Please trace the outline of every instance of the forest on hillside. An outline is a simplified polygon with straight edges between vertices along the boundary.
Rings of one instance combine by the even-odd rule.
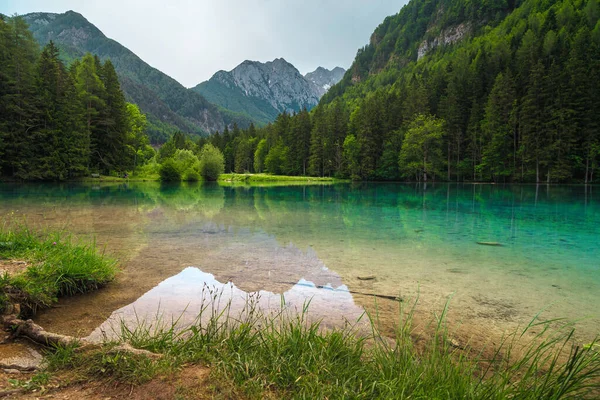
[[[356,61],[341,83],[334,87],[311,113],[304,111],[292,116],[283,113],[268,127],[227,130],[208,139],[225,153],[226,171],[342,177],[367,180],[425,180],[516,182],[593,182],[597,176],[600,162],[600,102],[596,98],[600,91],[600,4],[598,0],[554,1],[531,0],[510,4],[499,0],[479,9],[451,8],[456,1],[413,1],[396,16],[388,18],[374,34],[380,36],[368,49],[359,51]],[[490,23],[456,45],[439,47],[418,61],[415,53],[420,42],[405,43],[406,38],[398,34],[409,28],[421,32],[428,26],[422,19],[408,17],[425,15],[423,8],[445,3],[450,8],[428,11],[437,18],[437,33],[444,27],[484,15]],[[392,47],[388,37],[398,39]]]
[[[325,176],[363,180],[383,180],[584,183],[594,183],[600,171],[600,102],[595,98],[600,92],[600,0],[516,1],[495,0],[478,4],[455,0],[413,0],[396,15],[386,19],[374,33],[368,46],[359,50],[355,62],[341,82],[329,91],[314,110],[279,115],[275,122],[260,128],[240,129],[236,123],[226,124],[224,131],[192,141],[185,131],[173,135],[155,155],[145,134],[146,119],[135,105],[126,103],[112,63],[89,54],[65,67],[53,42],[40,51],[22,18],[0,19],[0,175],[21,179],[60,180],[81,176],[91,172],[120,174],[148,161],[145,174],[156,177],[161,170],[176,172],[176,178],[195,180],[202,176],[202,155],[224,162],[224,172]],[[431,49],[422,57],[417,56],[419,47],[455,26],[469,27],[461,41]]]
[[[89,54],[72,62],[68,68],[61,61],[57,47],[51,42],[40,50],[27,25],[20,17],[5,20],[0,18],[0,175],[25,180],[63,180],[83,176],[89,173],[118,174],[133,170],[154,154],[145,132],[146,119],[137,106],[126,102],[113,66],[110,61],[101,62],[99,58]]]

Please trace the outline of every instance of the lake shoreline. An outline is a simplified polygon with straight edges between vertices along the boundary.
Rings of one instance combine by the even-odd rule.
[[[224,173],[219,176],[216,182],[227,183],[235,183],[246,184],[276,182],[277,183],[305,183],[309,184],[328,183],[378,184],[409,184],[432,185],[444,184],[465,185],[479,185],[512,186],[520,185],[549,187],[560,186],[585,186],[590,188],[600,186],[600,182],[594,182],[590,183],[578,182],[551,183],[543,182],[512,182],[474,181],[451,181],[435,180],[426,182],[418,181],[405,181],[350,180],[346,178],[278,175],[262,173]],[[0,177],[0,183],[95,183],[99,182],[106,183],[122,183],[161,182],[159,175],[138,177],[133,174],[126,178],[107,175],[100,175],[96,177],[89,176],[61,181],[31,181],[23,180],[7,177]],[[208,183],[202,179],[196,182],[190,182],[182,181],[182,183]]]
[[[455,292],[446,316],[448,346],[456,354],[468,346],[474,351],[498,344],[503,335],[521,327],[546,305],[556,300],[557,308],[544,318],[587,315],[594,292],[593,241],[597,227],[597,201],[581,188],[570,186],[539,191],[537,199],[535,187],[519,186],[502,188],[496,185],[436,185],[427,186],[394,184],[277,186],[204,184],[175,186],[171,185],[111,182],[100,185],[7,185],[1,195],[0,210],[18,220],[25,217],[33,226],[66,228],[81,239],[92,240],[122,262],[122,271],[115,282],[89,295],[63,299],[57,308],[40,313],[35,322],[54,332],[85,337],[111,316],[121,312],[141,298],[167,299],[152,290],[157,287],[176,288],[173,293],[189,293],[179,284],[168,283],[185,269],[192,267],[213,275],[216,282],[238,286],[241,296],[266,291],[275,294],[293,293],[292,283],[316,294],[345,293],[344,307],[366,310],[378,316],[383,337],[395,336],[399,302],[362,295],[372,293],[401,297],[407,307],[417,295],[421,296],[412,323],[417,344],[432,337],[432,315],[440,314],[448,297]],[[206,370],[212,383],[219,369]],[[187,294],[176,302],[187,304],[192,297]],[[291,304],[302,305],[302,299],[289,297]],[[576,254],[577,269],[571,266],[572,254]],[[476,242],[504,244],[500,246],[481,245]],[[580,349],[591,343],[582,339]],[[178,281],[192,282],[182,275]],[[346,285],[346,292],[334,290]],[[173,303],[164,299],[163,306]]]
[[[448,303],[437,318],[431,320],[427,330],[418,334],[414,329],[414,313],[418,303],[399,305],[399,319],[392,335],[380,332],[377,320],[364,317],[372,333],[360,332],[356,327],[336,328],[321,328],[321,322],[309,322],[305,313],[310,311],[310,306],[298,316],[286,313],[264,314],[256,310],[251,298],[244,313],[232,315],[235,322],[229,321],[227,307],[222,311],[207,303],[209,318],[204,324],[200,318],[194,325],[176,328],[176,321],[157,330],[148,324],[121,331],[120,337],[109,342],[102,342],[90,348],[74,342],[54,348],[46,355],[46,366],[21,376],[15,389],[24,394],[41,390],[51,395],[88,392],[87,398],[97,399],[98,387],[110,384],[115,395],[138,392],[157,384],[162,390],[173,390],[170,382],[192,371],[202,371],[201,385],[196,381],[183,382],[177,388],[211,397],[227,389],[235,398],[286,398],[309,393],[319,398],[335,396],[341,390],[346,393],[359,393],[372,398],[388,398],[395,393],[410,393],[415,396],[436,396],[451,393],[451,399],[493,392],[499,397],[508,397],[530,393],[526,398],[544,398],[567,385],[569,394],[591,399],[598,394],[599,386],[593,375],[600,373],[600,357],[593,342],[578,353],[568,352],[571,341],[569,330],[553,330],[549,323],[533,325],[525,331],[544,328],[527,339],[518,331],[508,335],[501,343],[481,348],[467,340],[453,335],[446,324]],[[506,354],[512,354],[510,363],[502,362]],[[572,371],[572,364],[582,365]],[[281,375],[284,364],[285,377]],[[566,371],[569,378],[563,380]]]

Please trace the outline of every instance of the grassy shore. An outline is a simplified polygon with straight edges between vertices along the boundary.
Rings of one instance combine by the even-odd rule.
[[[215,308],[220,296],[214,295],[215,302],[205,307],[195,323],[182,329],[173,324],[149,326],[143,324],[134,328],[121,327],[121,340],[160,355],[159,359],[114,352],[115,343],[108,343],[101,349],[94,352],[78,352],[74,347],[57,349],[48,357],[48,372],[55,373],[65,370],[75,371],[80,380],[98,379],[129,384],[142,384],[155,378],[173,375],[179,370],[195,365],[209,366],[211,371],[211,394],[225,398],[376,399],[540,399],[597,398],[600,372],[600,357],[594,342],[583,348],[572,345],[572,328],[568,324],[558,328],[549,328],[555,324],[533,322],[522,330],[506,337],[499,347],[486,349],[459,348],[450,340],[445,323],[445,311],[434,323],[431,336],[416,346],[411,323],[413,310],[401,310],[395,338],[383,337],[377,329],[376,319],[371,320],[371,334],[364,334],[351,327],[335,330],[322,329],[319,323],[308,323],[305,315],[265,314],[257,310],[256,301],[249,299],[247,308],[239,315],[231,315],[228,308]],[[537,335],[527,335],[530,330],[536,330]]]
[[[116,272],[116,261],[97,252],[94,245],[86,245],[75,243],[70,236],[54,232],[41,234],[34,232],[23,226],[14,228],[0,225],[0,267],[5,270],[0,277],[0,308],[3,309],[14,304],[19,304],[23,315],[27,316],[35,313],[38,308],[49,307],[56,302],[58,297],[84,293],[99,288],[113,279]]]
[[[219,182],[246,183],[250,184],[255,183],[283,182],[300,183],[327,183],[344,182],[344,180],[334,178],[326,177],[293,176],[262,174],[237,174],[233,173],[231,174],[221,174],[218,180]]]
[[[265,174],[243,174],[229,173],[227,174],[221,174],[218,179],[219,183],[253,184],[276,183],[308,184],[319,183],[332,183],[347,182],[347,181],[329,177],[290,176]],[[160,182],[160,177],[156,174],[145,175],[143,174],[133,174],[127,178],[112,176],[107,176],[101,175],[97,177],[86,177],[77,179],[78,182],[118,182],[122,183],[133,182]]]
[[[331,330],[308,320],[309,302],[299,315],[286,312],[266,313],[259,309],[257,297],[248,297],[245,310],[234,314],[224,295],[209,288],[212,301],[206,303],[194,323],[179,327],[178,321],[152,324],[142,322],[135,326],[121,325],[118,340],[83,350],[76,345],[51,349],[47,355],[45,368],[30,378],[14,381],[14,385],[27,390],[38,390],[52,380],[61,380],[59,387],[108,382],[128,388],[175,376],[183,370],[197,366],[210,367],[210,386],[205,389],[208,397],[261,399],[266,398],[333,399],[537,399],[597,398],[600,394],[600,354],[596,341],[583,346],[575,344],[573,325],[559,321],[539,322],[536,317],[529,325],[486,348],[470,348],[468,344],[458,344],[450,338],[446,322],[447,305],[431,325],[429,335],[416,338],[412,323],[416,300],[411,308],[400,302],[395,337],[386,337],[378,331],[377,317],[362,316],[370,322],[370,330],[358,329],[359,324]],[[25,228],[10,229],[5,226],[0,229],[0,264],[15,261],[26,264],[26,268],[15,273],[3,273],[1,291],[3,306],[21,303],[30,314],[40,307],[48,307],[60,296],[86,292],[104,285],[115,276],[115,261],[97,253],[94,247],[76,244],[68,237],[54,233],[39,235]],[[117,346],[123,342],[155,354],[133,353]]]

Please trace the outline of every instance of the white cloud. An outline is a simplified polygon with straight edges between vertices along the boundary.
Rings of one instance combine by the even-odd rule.
[[[397,13],[407,0],[308,0],[302,1],[278,0],[171,0],[166,2],[157,0],[106,0],[100,1],[62,0],[1,0],[0,11],[10,15],[16,13],[22,14],[35,11],[64,12],[70,9],[79,12],[108,36],[127,47],[151,65],[168,74],[189,87],[208,79],[218,70],[230,70],[246,59],[266,61],[281,57],[292,63],[304,74],[320,66],[331,68],[336,66],[349,67],[359,47],[365,45],[374,29],[386,16]]]

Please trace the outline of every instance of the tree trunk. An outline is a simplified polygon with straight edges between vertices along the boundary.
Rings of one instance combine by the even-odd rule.
[[[586,157],[586,162],[585,179],[585,184],[588,184],[589,168],[589,157],[590,156]]]
[[[460,180],[460,171],[459,167],[460,161],[460,134],[459,137],[457,141],[457,164],[456,162],[457,169],[456,173],[457,181],[458,183]]]
[[[451,172],[450,168],[451,164],[451,160],[450,153],[451,153],[450,148],[451,150],[450,140],[448,140],[448,156],[447,173],[447,177],[448,183],[451,179]]]

